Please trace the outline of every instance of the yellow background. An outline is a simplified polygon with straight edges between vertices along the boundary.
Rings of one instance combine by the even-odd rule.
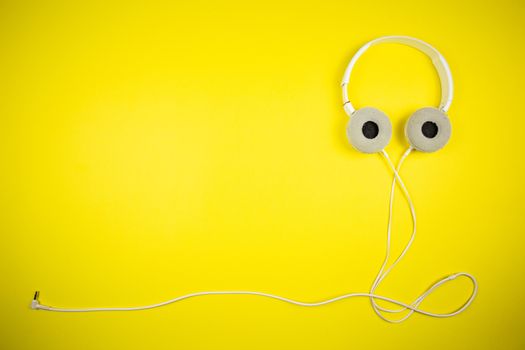
[[[524,164],[522,152],[525,124],[523,109],[525,6],[522,1],[271,1],[259,2],[154,2],[1,1],[0,8],[0,153],[1,160],[0,343],[2,349],[316,349],[393,348],[412,349],[523,348],[524,295]],[[379,321],[366,299],[353,299],[313,310],[249,296],[214,296],[186,301],[160,309],[133,313],[64,314],[31,311],[28,306],[34,291],[41,290],[41,303],[59,306],[121,306],[153,303],[193,291],[231,289],[261,290],[311,302],[351,291],[367,292],[384,254],[390,173],[380,156],[359,154],[348,145],[345,134],[347,118],[342,110],[339,83],[349,58],[366,41],[385,34],[411,35],[429,42],[444,54],[454,74],[456,94],[450,113],[454,134],[447,148],[434,154],[415,154],[409,158],[402,173],[415,201],[419,223],[418,239],[406,259],[377,292],[409,302],[436,279],[453,272],[469,271],[479,279],[479,296],[468,311],[453,319],[433,319],[417,315],[399,326]],[[397,45],[385,45],[369,51],[358,64],[349,93],[357,106],[376,105],[391,117],[395,131],[388,150],[396,162],[406,145],[402,131],[405,120],[415,109],[439,102],[438,80],[429,61],[417,51]],[[425,309],[444,312],[457,308],[471,291],[468,282],[458,280],[443,288],[422,305]],[[398,251],[411,232],[407,204],[398,196],[394,229],[394,248]]]

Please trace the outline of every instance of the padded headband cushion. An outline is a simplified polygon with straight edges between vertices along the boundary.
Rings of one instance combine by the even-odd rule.
[[[405,128],[405,133],[408,140],[412,147],[419,151],[426,152],[433,152],[438,150],[445,146],[450,138],[451,134],[451,125],[449,119],[445,113],[438,109],[431,107],[427,107],[418,110],[413,114],[407,122]]]
[[[387,146],[390,140],[392,132],[392,126],[387,116],[379,110],[371,107],[367,107],[354,111],[347,126],[347,135],[351,144],[358,150],[365,153],[374,153],[379,152]]]

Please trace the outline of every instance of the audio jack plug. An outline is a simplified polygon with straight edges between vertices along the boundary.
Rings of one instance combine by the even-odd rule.
[[[31,309],[36,310],[49,310],[49,308],[48,306],[42,305],[40,304],[38,299],[39,297],[39,291],[36,291],[34,295],[33,299],[31,303]]]

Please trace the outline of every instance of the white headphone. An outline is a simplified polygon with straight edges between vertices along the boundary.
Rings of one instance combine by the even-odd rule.
[[[365,153],[374,153],[382,151],[389,143],[392,133],[392,126],[388,117],[381,111],[373,107],[360,108],[356,110],[348,97],[347,87],[350,81],[351,74],[357,61],[370,47],[383,43],[398,43],[412,47],[426,54],[432,61],[440,79],[441,85],[441,101],[438,108],[428,107],[417,110],[408,120],[405,127],[405,134],[411,146],[417,150],[425,152],[433,152],[445,146],[451,136],[451,126],[447,113],[453,99],[453,80],[448,64],[442,55],[430,45],[420,40],[404,36],[387,36],[373,40],[362,46],[352,58],[345,71],[342,82],[343,108],[351,119],[347,128],[347,135],[352,145],[358,150]]]
[[[390,36],[376,39],[363,46],[351,60],[344,74],[342,85],[344,109],[351,118],[347,130],[351,143],[359,150],[366,153],[380,152],[384,156],[394,175],[391,187],[386,256],[368,293],[349,293],[317,302],[303,302],[272,294],[256,291],[204,291],[183,295],[155,304],[127,307],[63,308],[44,305],[39,303],[39,292],[35,293],[31,306],[35,310],[62,312],[132,311],[144,310],[160,307],[190,298],[213,295],[250,295],[275,299],[299,306],[314,307],[328,304],[349,298],[360,297],[369,298],[374,311],[381,319],[393,323],[397,323],[407,320],[414,312],[428,316],[442,318],[454,316],[464,311],[473,301],[477,292],[477,282],[473,276],[464,272],[455,273],[438,280],[411,303],[407,303],[376,294],[375,290],[405,255],[411,246],[416,234],[416,217],[414,207],[407,189],[399,174],[402,164],[413,149],[428,152],[432,152],[443,147],[450,137],[450,123],[446,114],[452,101],[453,88],[451,75],[448,65],[440,53],[424,41],[404,36]],[[351,72],[358,58],[371,46],[386,42],[400,43],[413,47],[427,54],[432,60],[440,76],[442,94],[439,108],[427,107],[416,111],[408,120],[405,130],[410,146],[401,158],[396,169],[384,148],[390,140],[392,129],[389,119],[383,112],[371,107],[355,110],[348,98],[346,89],[349,82]],[[426,311],[420,308],[420,304],[438,287],[459,277],[467,278],[472,282],[473,288],[470,296],[462,306],[450,313],[439,313]],[[393,212],[394,190],[398,183],[409,204],[413,222],[413,230],[410,239],[396,259],[389,266],[390,254],[391,228]],[[401,307],[395,310],[376,304],[378,300]],[[396,319],[386,317],[385,313],[402,315]]]

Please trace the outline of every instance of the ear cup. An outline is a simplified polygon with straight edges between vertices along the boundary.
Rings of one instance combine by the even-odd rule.
[[[370,107],[366,107],[355,111],[351,116],[350,121],[347,126],[347,135],[351,144],[358,150],[365,153],[374,153],[379,152],[387,146],[390,140],[392,133],[392,126],[389,119],[384,113],[377,109]]]
[[[405,126],[405,134],[411,146],[417,150],[424,152],[433,152],[438,150],[445,146],[450,138],[451,134],[451,126],[450,121],[446,114],[437,108],[427,107],[418,110],[410,117]]]

